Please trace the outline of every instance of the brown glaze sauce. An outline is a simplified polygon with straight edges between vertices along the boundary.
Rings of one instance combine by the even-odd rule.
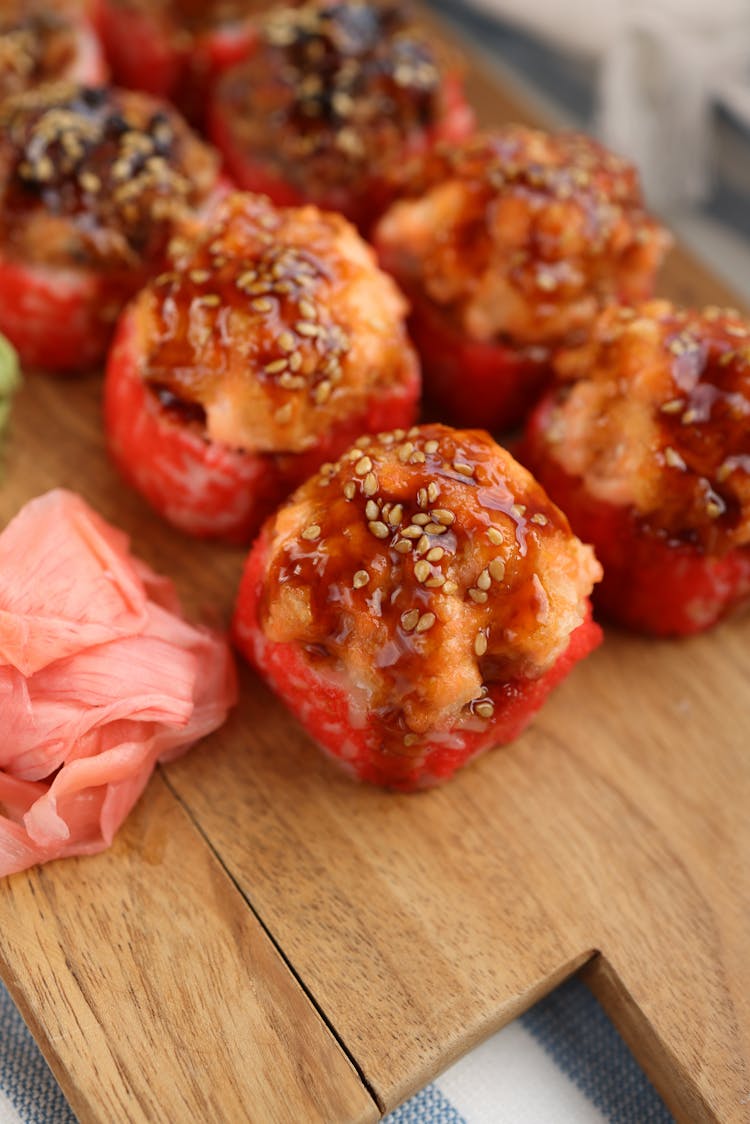
[[[284,178],[307,191],[358,181],[366,171],[372,177],[383,170],[392,170],[404,158],[406,142],[436,124],[442,113],[441,83],[446,61],[421,28],[416,27],[406,5],[398,3],[357,3],[341,2],[284,7],[270,14],[261,26],[260,41],[252,57],[225,77],[220,90],[232,128],[250,155],[254,150],[280,170]]]

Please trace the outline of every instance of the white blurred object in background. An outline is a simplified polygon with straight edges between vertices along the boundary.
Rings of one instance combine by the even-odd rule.
[[[565,0],[470,0],[474,6],[537,35],[568,51],[596,59],[599,65],[598,132],[607,144],[637,162],[651,203],[661,207],[678,202],[695,202],[705,198],[710,188],[711,107],[716,102],[728,104],[750,125],[750,0]]]

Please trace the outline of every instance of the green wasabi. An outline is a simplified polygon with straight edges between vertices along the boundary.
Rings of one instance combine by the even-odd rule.
[[[21,384],[21,378],[17,354],[11,345],[4,337],[0,335],[0,438],[2,438],[9,419],[12,400],[14,394]]]

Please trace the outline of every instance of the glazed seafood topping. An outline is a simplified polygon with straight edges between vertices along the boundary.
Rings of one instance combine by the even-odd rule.
[[[34,4],[5,3],[0,12],[0,96],[5,97],[19,93],[39,83],[53,80],[63,76],[75,58],[76,50],[75,30],[63,14],[50,10],[50,6],[36,10]]]
[[[570,635],[585,618],[588,593],[602,574],[591,550],[573,535],[565,518],[527,471],[482,431],[455,431],[437,424],[361,438],[336,464],[327,464],[280,511],[270,529],[270,565],[263,604],[263,626],[269,640],[304,644],[311,659],[324,659],[344,670],[350,690],[369,692],[369,707],[401,710],[407,737],[470,718],[493,716],[492,686],[542,675],[566,648]]]
[[[3,136],[0,163],[4,227],[10,242],[21,238],[30,255],[55,255],[63,233],[49,239],[27,230],[28,221],[37,221],[40,210],[47,216],[48,230],[64,219],[67,241],[61,252],[74,259],[102,259],[125,265],[167,239],[172,225],[203,199],[215,183],[217,164],[214,154],[194,136],[174,111],[139,93],[56,84],[6,100],[0,114]],[[75,223],[75,235],[70,234],[70,219]]]
[[[374,3],[367,0],[344,0],[281,8],[271,13],[263,23],[260,47],[250,60],[227,76],[223,87],[230,105],[236,109],[231,126],[252,151],[259,148],[264,156],[282,164],[285,176],[309,186],[312,180],[336,183],[362,175],[363,166],[370,170],[403,153],[404,139],[430,126],[439,115],[442,61],[422,30],[416,28],[402,3]]]
[[[261,197],[237,193],[228,199],[213,223],[193,240],[177,239],[171,249],[170,269],[155,281],[143,299],[147,356],[142,375],[172,410],[179,403],[201,409],[208,436],[229,445],[261,451],[302,451],[339,419],[355,416],[377,391],[413,375],[416,362],[404,331],[405,304],[391,279],[377,269],[372,252],[345,219],[312,207],[278,210]]]
[[[701,311],[679,310],[666,301],[654,301],[632,308],[614,308],[601,314],[589,343],[559,356],[558,373],[572,384],[561,389],[545,437],[554,458],[571,474],[583,478],[591,494],[612,503],[632,505],[644,526],[681,541],[697,543],[711,553],[750,543],[750,324],[735,311],[710,307]]]
[[[617,297],[633,301],[649,296],[653,277],[669,244],[669,235],[645,213],[636,169],[589,138],[578,134],[548,134],[520,126],[512,126],[477,135],[459,145],[439,145],[412,171],[404,197],[391,207],[379,224],[376,240],[391,268],[408,289],[416,291],[446,310],[470,337],[487,341],[499,336],[526,343],[553,342],[588,324],[604,301]]]

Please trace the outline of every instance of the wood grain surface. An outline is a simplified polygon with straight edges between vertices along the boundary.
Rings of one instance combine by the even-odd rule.
[[[750,620],[745,615],[696,640],[656,643],[613,632],[552,698],[530,731],[513,746],[486,756],[443,789],[414,796],[396,796],[356,786],[337,773],[249,671],[242,670],[242,702],[224,729],[157,776],[109,853],[89,860],[64,860],[0,884],[0,970],[82,1121],[352,1121],[373,1119],[434,1077],[439,1070],[580,967],[679,1121],[733,1123],[750,1119]],[[102,451],[98,379],[64,382],[34,377],[20,394],[0,492],[0,525],[31,497],[57,484],[74,488],[132,535],[135,551],[175,579],[187,605],[228,619],[243,558],[239,551],[189,541],[163,525],[118,479]],[[726,302],[731,296],[686,254],[674,254],[663,290],[689,302]],[[523,108],[475,70],[471,89],[485,121],[525,117]]]

